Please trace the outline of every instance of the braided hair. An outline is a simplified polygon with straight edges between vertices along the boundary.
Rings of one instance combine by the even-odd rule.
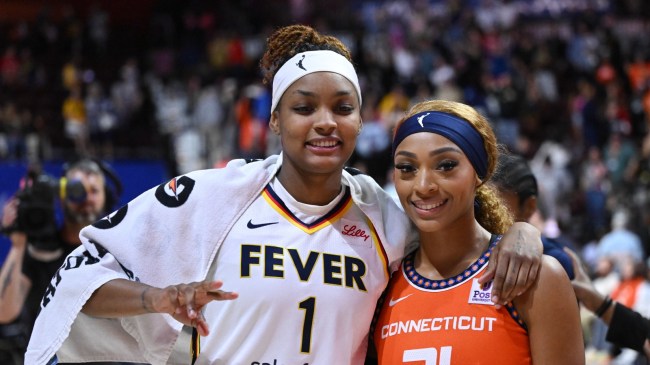
[[[267,49],[262,58],[259,65],[263,76],[263,82],[267,85],[271,84],[276,73],[283,64],[296,54],[307,51],[324,50],[328,50],[333,51],[342,55],[351,61],[351,54],[347,47],[338,39],[334,37],[321,34],[309,26],[301,25],[291,25],[276,30],[267,40]]]

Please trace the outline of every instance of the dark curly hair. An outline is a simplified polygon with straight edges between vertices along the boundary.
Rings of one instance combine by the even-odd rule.
[[[342,55],[351,61],[351,54],[347,47],[338,39],[332,36],[322,35],[312,28],[304,25],[291,25],[276,30],[267,40],[267,49],[262,58],[259,64],[263,77],[264,84],[268,85],[272,84],[273,79],[278,69],[293,56],[301,52],[319,50],[328,50],[333,51]]]

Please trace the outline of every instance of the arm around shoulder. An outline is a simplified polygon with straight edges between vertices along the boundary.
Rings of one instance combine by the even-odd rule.
[[[521,314],[528,328],[532,359],[534,364],[585,364],[584,345],[580,320],[578,303],[567,275],[561,265],[553,257],[543,257],[539,275],[533,286],[529,288],[527,292],[515,300],[515,306]]]
[[[512,300],[521,293],[525,291],[536,281],[543,252],[543,247],[539,230],[527,222],[515,222],[502,237],[499,243],[493,250],[486,272],[478,281],[483,284],[493,279],[492,294],[492,301],[498,304],[503,304]]]

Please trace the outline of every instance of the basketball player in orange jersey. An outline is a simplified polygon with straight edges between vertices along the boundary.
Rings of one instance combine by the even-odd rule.
[[[502,234],[512,221],[505,205],[500,202],[496,190],[489,182],[497,164],[498,150],[496,138],[487,120],[469,106],[460,103],[444,101],[427,101],[415,105],[397,125],[393,145],[396,190],[406,213],[419,229],[420,246],[403,260],[400,270],[393,275],[374,329],[374,338],[379,364],[435,364],[439,365],[492,364],[585,364],[584,352],[577,301],[568,278],[561,265],[551,257],[543,257],[540,273],[533,286],[505,306],[495,306],[490,300],[490,286],[481,286],[477,280],[483,273]]]

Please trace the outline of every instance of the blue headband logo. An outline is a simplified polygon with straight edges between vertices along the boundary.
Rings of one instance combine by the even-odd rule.
[[[417,121],[423,129],[424,127],[423,122],[424,118],[430,114],[431,113],[427,113],[427,114],[422,115],[418,117],[417,116]]]
[[[487,175],[488,163],[488,158],[483,139],[479,132],[475,129],[471,123],[457,116],[447,113],[435,111],[418,113],[408,118],[401,124],[396,132],[393,142],[393,157],[397,147],[407,136],[415,133],[426,132],[435,133],[444,136],[455,144],[461,149],[473,166],[479,177],[482,179]]]

